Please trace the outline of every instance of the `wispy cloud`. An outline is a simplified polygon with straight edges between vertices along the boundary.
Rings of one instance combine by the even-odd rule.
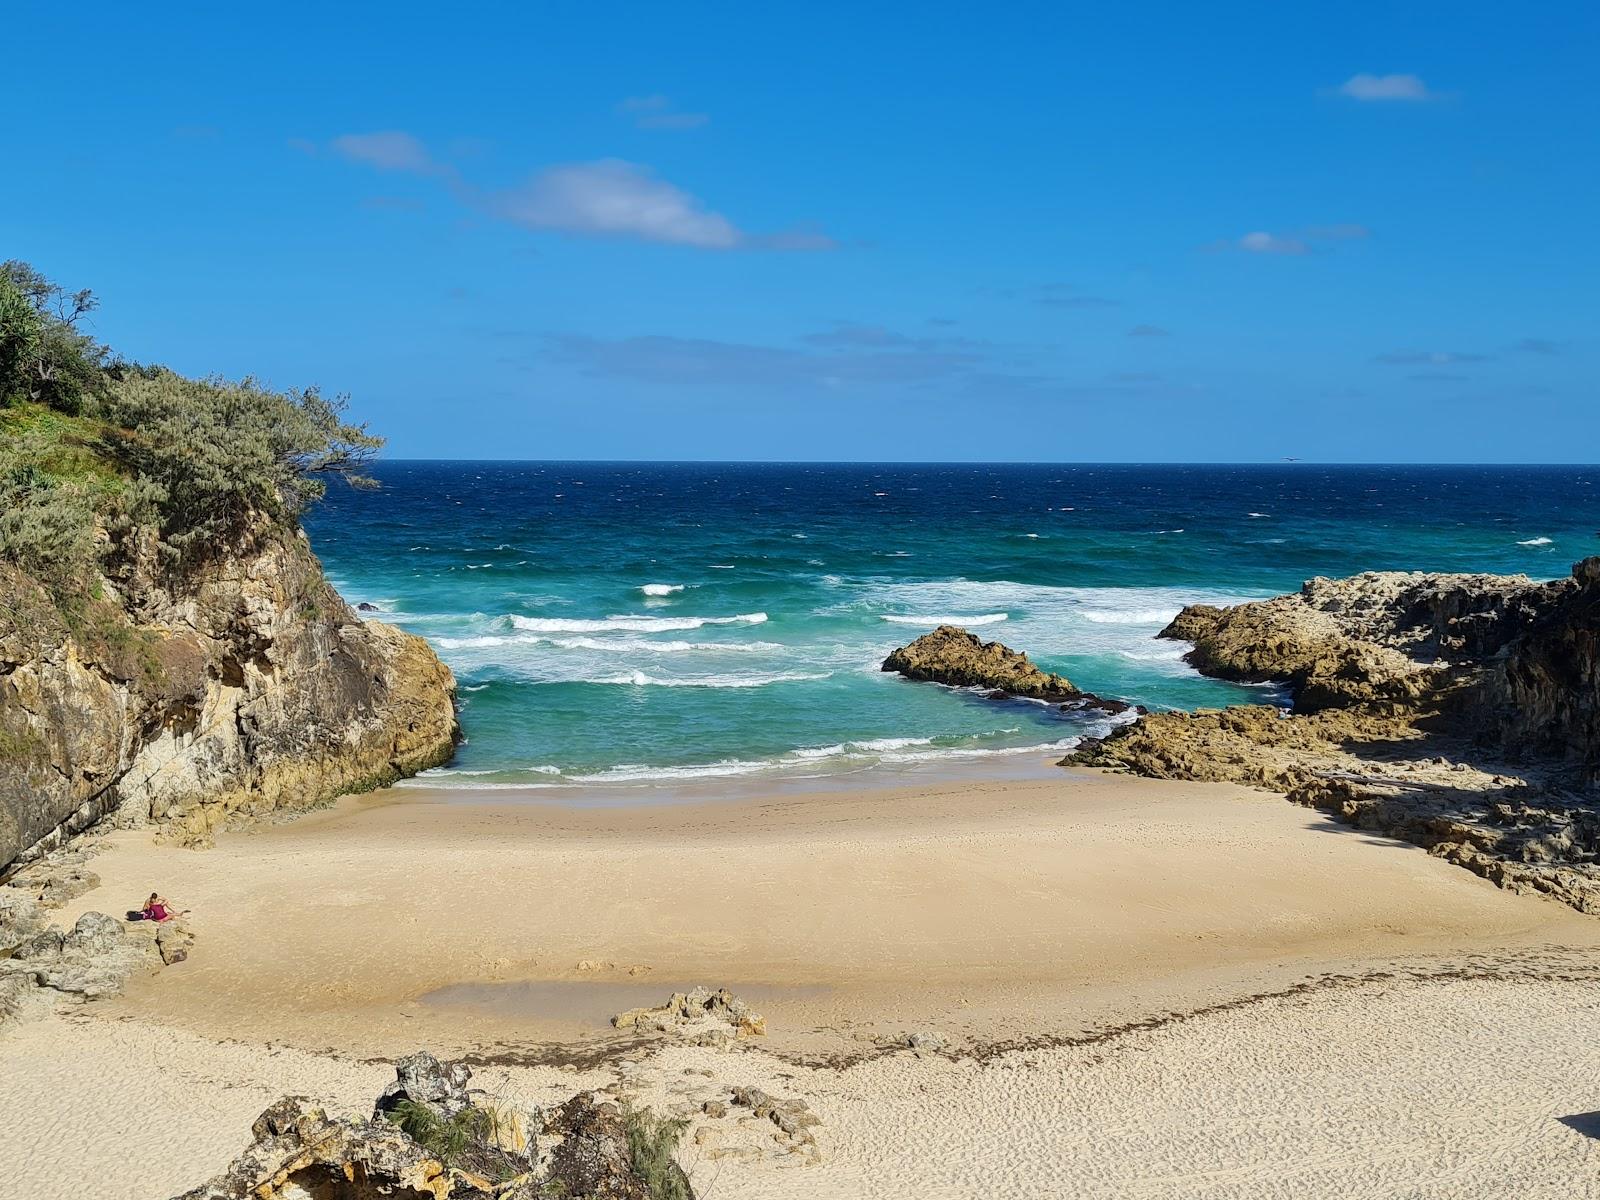
[[[407,172],[421,174],[436,174],[449,171],[443,165],[435,162],[422,142],[411,134],[401,131],[382,131],[366,134],[349,134],[336,137],[329,146],[337,154],[350,160],[381,170]]]
[[[1395,74],[1379,75],[1357,73],[1333,90],[1340,96],[1360,102],[1422,102],[1441,98],[1439,93],[1431,91],[1418,76],[1411,74]]]
[[[1366,239],[1372,235],[1366,226],[1350,223],[1341,223],[1278,233],[1262,230],[1252,231],[1232,240],[1212,244],[1208,249],[1225,251],[1230,250],[1253,254],[1280,256],[1299,256],[1309,254],[1320,244]]]
[[[735,249],[751,240],[726,217],[705,207],[696,197],[653,174],[648,168],[614,158],[592,162],[560,165],[540,171],[520,187],[494,194],[489,201],[489,210],[511,222],[531,228],[594,236],[626,237],[719,250]]]
[[[1170,331],[1162,327],[1149,324],[1141,324],[1135,326],[1128,331],[1128,337],[1145,338],[1158,338],[1170,336]]]
[[[707,113],[683,111],[676,108],[667,96],[661,94],[628,97],[617,104],[617,112],[632,119],[634,124],[641,129],[663,130],[687,130],[704,126],[710,119]]]
[[[1483,354],[1453,351],[1435,351],[1400,350],[1378,354],[1374,361],[1385,365],[1434,366],[1460,365],[1488,361],[1489,356]]]
[[[1275,234],[1264,231],[1254,231],[1241,236],[1236,243],[1237,249],[1254,254],[1285,255],[1302,255],[1308,253],[1310,248],[1307,242],[1297,236]]]
[[[837,242],[819,229],[803,226],[766,234],[747,232],[687,191],[659,177],[648,167],[618,159],[552,165],[534,173],[521,186],[485,192],[465,181],[452,163],[438,158],[420,139],[401,130],[339,136],[328,145],[333,154],[373,169],[432,177],[445,181],[459,201],[489,215],[526,228],[595,237],[626,238],[712,250],[757,249],[818,252],[837,248]]]
[[[1521,339],[1508,348],[1510,352],[1546,356],[1554,356],[1560,354],[1563,348],[1562,343],[1542,338],[1531,337]]]

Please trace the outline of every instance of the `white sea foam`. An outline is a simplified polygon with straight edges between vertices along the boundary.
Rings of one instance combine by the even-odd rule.
[[[527,632],[570,633],[645,632],[665,632],[691,630],[710,625],[743,625],[764,623],[769,619],[766,613],[758,612],[724,617],[652,617],[633,615],[615,615],[599,619],[536,618],[513,614],[508,618],[514,627]]]
[[[883,615],[881,620],[895,624],[921,626],[953,625],[962,626],[981,626],[1002,622],[1008,620],[1008,614],[1002,612],[967,616],[955,615]]]
[[[1523,546],[1541,546],[1553,544],[1553,539],[1542,536],[1518,541],[1517,544]]]
[[[788,682],[816,681],[828,678],[830,673],[785,672],[768,674],[716,674],[693,676],[661,677],[636,670],[620,674],[597,677],[576,681],[600,685],[722,688],[753,688]]]
[[[652,597],[661,597],[679,593],[685,590],[684,585],[676,584],[650,583],[642,586],[638,589],[642,594]]]
[[[1080,614],[1084,620],[1096,624],[1167,624],[1180,612],[1180,608],[1138,608],[1095,610],[1085,610]]]
[[[434,638],[434,644],[442,649],[470,649],[546,645],[557,649],[586,650],[609,654],[643,653],[648,654],[705,653],[784,653],[790,648],[780,643],[760,641],[750,642],[699,642],[631,636],[589,637],[561,637],[530,634],[480,635],[460,638],[442,637]]]

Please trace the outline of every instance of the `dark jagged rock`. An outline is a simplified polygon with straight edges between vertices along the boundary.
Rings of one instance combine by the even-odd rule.
[[[1043,672],[1022,653],[997,642],[984,642],[975,635],[951,625],[944,625],[889,654],[881,666],[882,671],[898,673],[911,680],[940,683],[948,686],[986,689],[986,698],[1001,701],[1019,697],[1060,705],[1064,709],[1094,709],[1113,715],[1136,710],[1134,705],[1079,690],[1064,675]]]
[[[551,1114],[544,1132],[561,1140],[551,1154],[545,1184],[557,1196],[592,1197],[596,1200],[653,1200],[646,1182],[634,1168],[628,1133],[621,1108],[613,1102],[599,1101],[593,1093],[585,1092],[574,1096]],[[680,1169],[673,1163],[669,1170],[676,1174],[685,1195],[693,1194]]]
[[[403,1101],[430,1106],[438,1110],[441,1115],[453,1115],[469,1104],[467,1085],[471,1077],[471,1068],[463,1062],[442,1063],[428,1051],[421,1051],[395,1062],[396,1080],[377,1099],[374,1117],[392,1112]]]
[[[913,680],[934,682],[956,687],[988,688],[1007,694],[1058,703],[1080,699],[1084,694],[1062,675],[1041,671],[1025,654],[1011,649],[998,642],[984,642],[972,633],[950,625],[944,625],[891,652],[882,665],[882,671],[895,672]]]
[[[1086,742],[1065,760],[1161,777],[1237,782],[1273,788],[1351,823],[1415,842],[1512,890],[1542,892],[1584,911],[1600,912],[1600,557],[1576,563],[1570,578],[1541,583],[1519,576],[1374,573],[1343,580],[1314,579],[1293,595],[1226,608],[1188,607],[1159,636],[1193,641],[1189,661],[1204,673],[1225,679],[1285,682],[1294,700],[1291,714],[1263,706],[1152,715],[1101,740]]]

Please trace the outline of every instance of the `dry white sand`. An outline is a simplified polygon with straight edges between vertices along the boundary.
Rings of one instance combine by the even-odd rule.
[[[792,1157],[711,1157],[756,1136],[725,1118],[684,1149],[696,1183],[717,1197],[988,1196],[1598,1196],[1600,1104],[1594,923],[1548,901],[1512,896],[1419,851],[1351,832],[1266,794],[1212,786],[1069,779],[630,810],[467,804],[405,792],[398,802],[364,801],[192,853],[124,833],[94,864],[106,884],[66,912],[126,907],[155,887],[194,911],[195,954],[112,1000],[0,1034],[0,1196],[159,1198],[201,1181],[242,1147],[253,1115],[288,1090],[363,1112],[390,1072],[373,1058],[425,1047],[547,1064],[480,1068],[479,1082],[539,1104],[619,1079],[617,1062],[561,1069],[563,1056],[591,1064],[603,1012],[685,982],[727,983],[759,994],[773,1031],[758,1050],[650,1050],[625,1070],[646,1101],[686,1106],[743,1082],[807,1099],[822,1118],[819,1164]],[[883,1051],[904,1030],[929,1026],[957,1039],[953,1059]],[[1174,1011],[1192,1015],[1076,1045],[1058,1039]],[[1254,999],[1335,970],[1346,981]],[[995,1043],[1046,1041],[997,1053]]]

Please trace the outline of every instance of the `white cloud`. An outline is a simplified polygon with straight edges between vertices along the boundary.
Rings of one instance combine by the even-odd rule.
[[[709,210],[695,197],[655,175],[647,168],[615,159],[554,166],[539,173],[520,188],[498,194],[490,203],[495,213],[524,226],[595,236],[632,237],[644,240],[714,249],[735,249],[747,241],[746,235],[720,214]]]
[[[384,131],[366,134],[347,134],[334,139],[330,147],[341,156],[381,170],[393,170],[420,173],[434,173],[442,169],[433,160],[423,143],[412,135],[401,131]]]
[[[1365,73],[1358,73],[1347,80],[1336,89],[1337,94],[1360,102],[1419,102],[1438,98],[1437,94],[1430,91],[1421,79],[1413,74],[1374,75]]]
[[[434,176],[444,181],[460,202],[522,227],[591,236],[629,238],[715,250],[750,249],[801,251],[833,250],[838,244],[822,231],[803,226],[770,234],[749,234],[684,190],[658,177],[647,167],[617,159],[555,165],[535,173],[523,186],[487,193],[462,178],[453,164],[436,158],[418,138],[401,131],[341,135],[329,144],[333,153],[378,170]]]
[[[1309,248],[1305,242],[1299,238],[1287,235],[1278,235],[1262,231],[1255,231],[1244,235],[1237,240],[1237,247],[1241,250],[1252,253],[1275,255],[1301,255],[1307,253]]]

